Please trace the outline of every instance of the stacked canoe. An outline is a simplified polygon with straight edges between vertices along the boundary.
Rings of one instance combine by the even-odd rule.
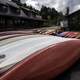
[[[80,32],[71,32],[67,31],[69,32],[63,32],[59,34],[58,35],[58,36],[68,38],[78,38],[76,39],[80,38]]]

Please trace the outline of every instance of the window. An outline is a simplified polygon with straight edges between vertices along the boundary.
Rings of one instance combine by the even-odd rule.
[[[0,12],[7,12],[8,8],[6,5],[0,4]]]
[[[20,14],[20,9],[13,7],[10,6],[10,12],[13,14]]]

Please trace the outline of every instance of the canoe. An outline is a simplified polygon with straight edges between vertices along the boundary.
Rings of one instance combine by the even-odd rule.
[[[72,38],[76,38],[78,36],[79,32],[68,32],[65,36],[65,37]]]
[[[54,78],[63,72],[71,66],[79,59],[80,53],[80,40],[76,39],[67,38],[63,38],[55,36],[45,35],[29,35],[25,36],[21,36],[13,37],[5,39],[0,43],[1,45],[0,48],[0,55],[6,55],[0,59],[0,71],[1,77],[0,75],[0,80],[51,80],[49,79]],[[1,44],[3,41],[4,43],[5,44]]]

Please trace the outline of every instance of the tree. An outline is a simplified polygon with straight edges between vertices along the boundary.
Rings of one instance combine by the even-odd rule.
[[[42,6],[41,11],[40,9],[40,13],[43,19],[48,19],[48,10],[46,6]]]

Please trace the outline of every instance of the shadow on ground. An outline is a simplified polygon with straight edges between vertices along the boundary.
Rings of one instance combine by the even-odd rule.
[[[67,70],[63,73],[55,78],[56,79],[50,79],[53,80],[80,80],[80,58],[71,68]]]

